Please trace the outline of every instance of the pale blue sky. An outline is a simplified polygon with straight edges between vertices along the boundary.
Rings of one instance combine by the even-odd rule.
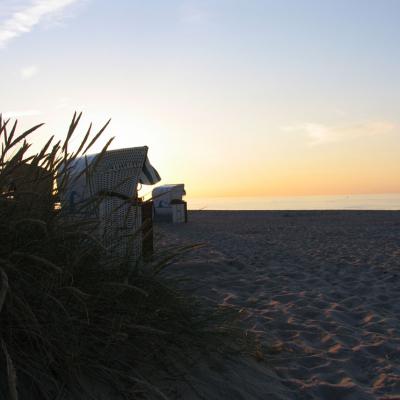
[[[295,0],[136,1],[70,0],[0,0],[0,43],[1,69],[0,110],[11,115],[20,114],[21,123],[26,125],[43,121],[49,123],[42,131],[43,138],[53,132],[62,135],[74,109],[85,111],[86,121],[93,120],[98,124],[112,117],[109,134],[118,136],[114,147],[149,144],[151,159],[166,182],[184,181],[194,195],[287,194],[325,194],[400,191],[400,168],[397,161],[400,148],[399,124],[400,120],[400,0],[321,0],[317,1]],[[248,179],[248,170],[257,170],[258,178]]]

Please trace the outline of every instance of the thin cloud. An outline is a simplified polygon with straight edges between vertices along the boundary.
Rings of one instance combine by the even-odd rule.
[[[31,109],[33,110],[28,110],[10,111],[2,113],[3,118],[7,119],[9,118],[13,118],[28,117],[40,115],[42,113],[38,110],[37,110]]]
[[[29,32],[45,18],[62,12],[65,8],[81,1],[82,0],[32,0],[22,8],[14,12],[2,22],[0,22],[0,48],[5,47],[11,40]]]
[[[32,65],[22,68],[21,67],[20,74],[23,80],[24,79],[29,79],[36,75],[37,74],[39,70],[37,66],[36,65]]]
[[[286,131],[293,131],[302,133],[307,136],[309,145],[314,146],[337,142],[341,142],[364,137],[369,137],[388,134],[396,128],[396,125],[392,123],[383,121],[371,121],[366,123],[343,126],[333,126],[317,123],[307,123],[299,125],[294,125],[281,128]]]

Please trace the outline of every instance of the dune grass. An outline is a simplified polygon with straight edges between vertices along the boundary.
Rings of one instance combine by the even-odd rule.
[[[69,151],[69,144],[82,115],[75,114],[69,127],[65,140],[55,143],[52,137],[37,154],[29,156],[30,143],[40,125],[36,126],[17,136],[17,123],[0,119],[0,141],[2,145],[0,159],[0,393],[0,399],[15,399],[168,398],[156,380],[161,376],[179,379],[181,366],[196,362],[195,354],[215,351],[227,348],[226,333],[235,329],[226,313],[204,307],[163,282],[156,274],[172,259],[188,248],[183,248],[152,261],[151,267],[145,274],[136,269],[134,274],[123,259],[111,258],[101,243],[82,221],[77,223],[66,220],[52,205],[71,178],[70,167],[75,158],[85,154],[101,135],[108,123],[93,135],[91,125],[74,153]],[[31,192],[13,191],[10,187],[10,178],[26,167],[26,163],[43,168],[38,173],[25,176],[25,187],[31,188]],[[34,189],[53,179],[56,173],[62,173],[59,187],[51,193],[41,193]],[[107,150],[110,140],[102,151]]]

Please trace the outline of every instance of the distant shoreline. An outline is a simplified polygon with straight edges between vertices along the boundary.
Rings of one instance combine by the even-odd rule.
[[[372,210],[361,210],[339,209],[325,209],[305,210],[301,209],[295,210],[288,210],[284,209],[278,210],[249,210],[243,209],[245,210],[236,209],[238,210],[229,209],[225,210],[219,209],[209,209],[197,210],[189,209],[188,212],[191,213],[275,213],[288,213],[292,214],[305,213],[309,214],[314,213],[359,213],[357,214],[364,213],[399,213],[400,209],[396,210],[384,210],[380,209]]]
[[[188,210],[260,210],[265,211],[269,210],[280,211],[296,211],[345,210],[400,210],[400,194],[373,194],[369,195],[347,195],[325,196],[303,196],[281,197],[223,197],[191,198],[188,195]]]

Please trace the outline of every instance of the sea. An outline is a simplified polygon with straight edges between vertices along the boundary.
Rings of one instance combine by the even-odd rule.
[[[400,193],[394,194],[369,194],[322,196],[302,196],[280,197],[223,197],[191,198],[189,195],[186,199],[189,210],[400,210]]]

